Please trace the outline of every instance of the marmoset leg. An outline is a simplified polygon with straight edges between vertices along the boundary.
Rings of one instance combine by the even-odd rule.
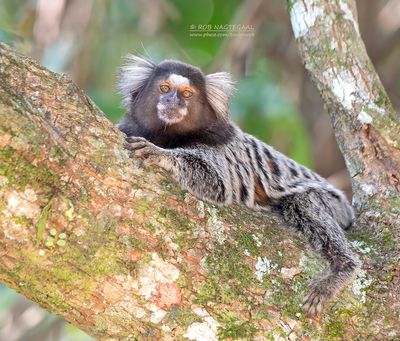
[[[282,198],[278,206],[278,211],[283,218],[285,222],[303,234],[315,252],[319,254],[329,262],[329,266],[310,286],[310,290],[304,301],[303,310],[310,316],[314,316],[318,314],[322,311],[324,303],[333,296],[342,287],[351,279],[356,269],[359,265],[359,260],[350,249],[349,244],[342,229],[336,220],[331,211],[326,208],[325,200],[333,200],[324,193],[314,190],[310,190],[306,192],[292,195]]]
[[[232,194],[227,189],[230,180],[222,176],[218,169],[222,171],[225,169],[216,167],[212,159],[212,153],[209,151],[207,156],[199,150],[181,149],[163,149],[140,137],[128,137],[126,141],[130,144],[126,147],[133,152],[135,157],[143,159],[144,165],[156,165],[168,171],[177,182],[184,188],[201,199],[209,201],[219,205],[227,205],[231,203]]]

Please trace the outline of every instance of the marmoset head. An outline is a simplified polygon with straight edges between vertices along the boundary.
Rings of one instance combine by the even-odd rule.
[[[197,67],[177,61],[167,60],[157,64],[150,61],[133,55],[128,55],[126,64],[121,69],[118,82],[119,91],[123,97],[123,104],[128,110],[128,115],[143,128],[151,132],[166,131],[177,133],[188,133],[197,131],[213,124],[218,121],[227,121],[229,117],[228,103],[234,87],[234,83],[228,73],[222,72],[205,75]]]

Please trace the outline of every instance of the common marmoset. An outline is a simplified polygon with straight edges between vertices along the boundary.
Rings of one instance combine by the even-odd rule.
[[[322,177],[280,153],[273,148],[241,130],[229,118],[229,99],[235,86],[229,74],[222,72],[205,75],[196,67],[177,61],[167,60],[158,64],[130,54],[126,65],[121,68],[118,84],[127,113],[117,127],[128,136],[129,148],[135,157],[144,158],[144,164],[155,164],[168,171],[179,184],[197,197],[216,204],[226,206],[237,202],[252,209],[279,214],[287,225],[302,233],[314,250],[328,261],[329,267],[311,284],[309,293],[305,298],[303,308],[308,315],[320,314],[325,302],[341,289],[352,276],[359,265],[358,259],[351,250],[343,231],[351,225],[354,218],[353,210],[342,192],[335,188]]]

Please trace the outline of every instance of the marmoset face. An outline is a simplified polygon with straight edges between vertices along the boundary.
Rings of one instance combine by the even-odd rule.
[[[159,94],[159,100],[156,107],[158,118],[168,124],[174,124],[182,121],[187,116],[192,102],[198,100],[198,91],[188,78],[178,74],[173,73],[164,79],[160,79],[154,83],[158,86]]]
[[[218,119],[215,113],[212,109],[207,99],[204,75],[200,70],[190,65],[174,61],[163,61],[155,67],[151,76],[138,101],[134,103],[135,109],[141,112],[148,112],[146,122],[151,123],[152,128],[163,127],[167,126],[170,130],[174,131],[187,132],[194,131]]]
[[[222,72],[206,75],[198,68],[188,64],[172,60],[165,60],[159,64],[131,55],[127,57],[128,62],[121,70],[118,85],[121,93],[124,97],[123,103],[128,108],[130,120],[139,126],[141,130],[146,132],[147,136],[156,136],[162,132],[165,136],[166,132],[173,134],[194,134],[211,126],[215,126],[228,120],[229,113],[228,106],[228,101],[233,89],[234,84],[229,74]]]

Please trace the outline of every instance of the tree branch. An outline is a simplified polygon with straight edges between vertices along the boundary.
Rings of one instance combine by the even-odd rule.
[[[379,326],[375,320],[375,331],[388,339],[384,329],[388,326],[393,326],[393,319],[399,319],[399,308],[393,315],[385,312],[387,304],[399,307],[400,288],[399,284],[400,236],[400,115],[395,112],[365,49],[358,27],[355,1],[349,0],[326,1],[320,0],[288,0],[289,13],[295,37],[305,66],[318,89],[330,115],[337,139],[352,178],[353,192],[353,205],[360,211],[357,223],[358,238],[363,237],[375,246],[374,254],[364,260],[364,265],[380,292],[370,292],[372,305],[368,310],[369,315],[378,316],[381,312],[383,326]],[[395,327],[394,334],[399,336],[399,327]]]
[[[251,316],[259,312],[265,291],[255,278],[257,258],[288,267],[298,266],[299,250],[274,219],[235,208],[224,210],[205,204],[177,188],[162,174],[143,170],[138,163],[130,160],[124,148],[122,134],[109,122],[95,105],[65,76],[55,75],[0,43],[0,206],[0,280],[98,339],[113,340],[179,338],[204,333],[216,338],[218,326],[222,333],[254,333],[258,328],[263,331],[268,309],[250,324]],[[287,260],[267,247],[272,241],[290,256]],[[275,269],[266,283],[280,276],[279,269]],[[281,318],[276,316],[274,323],[279,330]],[[266,275],[266,270],[260,269],[259,276]],[[304,283],[306,278],[299,278],[299,283]]]
[[[345,157],[350,174],[353,179],[354,204],[361,211],[374,210],[373,206],[384,198],[397,198],[400,190],[400,118],[393,108],[367,54],[359,32],[355,4],[353,0],[326,1],[316,0],[289,1],[292,26],[304,64],[320,92],[329,112],[339,145]],[[374,196],[374,200],[369,200]]]

